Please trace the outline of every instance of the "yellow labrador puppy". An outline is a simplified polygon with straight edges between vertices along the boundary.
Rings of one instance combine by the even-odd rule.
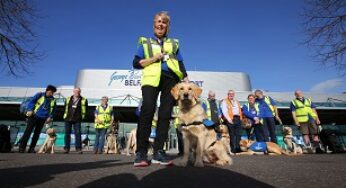
[[[291,127],[289,127],[285,126],[283,129],[284,139],[283,139],[285,144],[287,147],[288,151],[294,154],[303,154],[303,150],[302,149],[299,145],[294,142],[293,141],[293,132]]]
[[[231,155],[235,155],[231,152],[230,143],[230,138],[229,131],[227,126],[223,124],[221,124],[220,123],[219,128],[221,135],[221,140],[227,149],[227,152]]]
[[[216,133],[213,129],[209,129],[205,127],[202,123],[203,120],[206,119],[206,115],[201,105],[197,100],[200,95],[202,91],[198,86],[192,83],[185,82],[181,82],[171,89],[171,93],[176,100],[178,100],[178,104],[180,108],[180,112],[178,116],[181,122],[184,126],[181,127],[183,137],[184,149],[184,154],[182,158],[179,163],[176,164],[179,166],[186,166],[188,162],[189,156],[191,150],[195,152],[195,157],[194,166],[199,167],[204,167],[203,161],[211,163],[215,163],[219,165],[232,165],[232,160],[227,153],[227,149],[223,143],[216,138]]]
[[[54,154],[54,149],[56,138],[56,133],[54,129],[52,128],[48,128],[46,132],[47,135],[45,141],[39,150],[38,153],[49,153]]]
[[[240,147],[242,151],[243,152],[237,153],[235,154],[238,155],[246,155],[263,154],[268,153],[266,154],[273,155],[280,155],[282,154],[287,155],[291,155],[280,148],[280,146],[275,143],[271,142],[258,142],[251,140],[241,140],[240,143]]]

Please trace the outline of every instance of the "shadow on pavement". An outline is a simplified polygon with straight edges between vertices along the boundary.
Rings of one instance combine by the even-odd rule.
[[[133,164],[128,162],[124,163],[114,163],[120,160],[105,160],[107,161],[102,161],[82,163],[63,163],[43,165],[31,166],[21,167],[2,169],[0,171],[0,178],[1,182],[0,187],[24,187],[38,185],[51,180],[54,178],[54,175],[74,171],[79,171],[96,169],[103,168],[107,168],[124,165]]]
[[[149,187],[151,188],[160,187],[164,188],[169,187],[179,188],[190,187],[208,187],[212,188],[223,187],[260,187],[274,187],[267,184],[242,174],[241,174],[225,169],[208,166],[209,167],[200,168],[188,167],[184,168],[176,167],[170,167],[159,170],[147,175],[140,180],[139,181],[135,175],[129,173],[105,177],[81,186],[82,187],[117,187],[121,188],[128,187],[134,188],[139,187]],[[133,170],[139,170],[138,168]]]

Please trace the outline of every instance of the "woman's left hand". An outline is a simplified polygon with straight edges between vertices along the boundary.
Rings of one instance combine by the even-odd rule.
[[[182,80],[185,82],[189,82],[190,81],[188,77],[186,77]]]

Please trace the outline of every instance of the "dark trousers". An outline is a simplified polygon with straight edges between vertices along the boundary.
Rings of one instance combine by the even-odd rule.
[[[227,122],[226,124],[228,127],[230,134],[230,144],[232,153],[235,153],[240,152],[240,148],[241,132],[242,126],[241,128],[241,124],[240,117],[239,116],[235,116],[233,119],[233,124],[231,124]]]
[[[263,118],[263,122],[265,137],[265,141],[269,141],[272,142],[277,143],[277,138],[275,132],[275,121],[274,117],[271,117],[267,118]],[[269,138],[270,136],[270,140]]]
[[[65,145],[64,149],[66,150],[70,150],[71,137],[72,127],[73,127],[75,138],[75,146],[76,150],[80,150],[82,149],[81,142],[81,122],[67,122],[66,120],[65,125],[65,138],[64,136]]]
[[[267,140],[265,138],[265,130],[263,125],[261,124],[254,124],[253,126],[256,139],[257,142],[266,142]]]
[[[158,113],[158,121],[157,125],[156,136],[153,148],[155,153],[156,152],[163,149],[164,142],[168,139],[168,132],[172,111],[175,101],[173,97],[170,92],[177,82],[177,80],[173,78],[168,77],[164,75],[161,75],[159,87],[146,86],[142,86],[142,103],[137,131],[137,152],[147,153],[147,150],[149,143],[148,139],[151,131],[151,127],[154,114],[156,109],[157,103],[157,99],[160,92],[161,92],[160,101],[160,105]]]
[[[96,136],[95,140],[94,149],[94,153],[95,151],[102,152],[103,150],[105,141],[105,137],[107,129],[106,128],[102,128],[100,129],[95,129]]]
[[[178,148],[179,154],[183,154],[184,152],[183,138],[182,135],[181,131],[177,128],[176,127],[176,131],[178,142]]]
[[[21,139],[19,149],[24,151],[26,149],[27,143],[34,128],[34,133],[32,137],[30,146],[29,150],[33,150],[34,149],[36,145],[45,122],[45,119],[41,119],[37,117],[29,117],[27,120],[27,126]]]

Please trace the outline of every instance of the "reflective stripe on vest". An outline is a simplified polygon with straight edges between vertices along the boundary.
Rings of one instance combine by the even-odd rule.
[[[211,119],[211,112],[210,103],[208,99],[203,102],[206,104],[206,109],[207,107],[206,112],[207,116],[210,121]],[[215,100],[216,105],[218,110],[220,109],[220,105],[219,101]]]
[[[95,128],[99,129],[104,128],[108,128],[110,125],[112,119],[111,115],[113,107],[109,105],[108,105],[106,109],[102,108],[104,107],[98,106],[97,107],[97,112],[98,110],[97,118],[98,120],[104,122],[102,123],[96,123],[96,117],[95,120]]]
[[[43,104],[44,104],[45,100],[46,97],[44,95],[40,97],[35,104],[34,109],[34,113],[36,113]],[[50,102],[50,109],[49,113],[51,114],[54,108],[55,103],[56,99],[53,98]]]
[[[296,99],[292,100],[292,104],[295,106],[296,110],[296,115],[298,122],[305,122],[309,121],[309,115],[315,119],[317,116],[314,112],[311,107],[311,99],[307,98],[304,101],[304,105],[300,100]]]
[[[81,113],[82,119],[84,119],[86,114],[86,100],[83,96],[82,98],[81,103]],[[66,98],[66,100],[67,102],[65,106],[65,110],[64,114],[63,119],[66,119],[67,117],[69,105],[71,98],[72,97],[70,97]]]
[[[265,102],[268,106],[272,112],[273,116],[276,116],[274,107],[271,103],[270,98],[267,96],[265,96],[264,99]]]
[[[224,99],[227,103],[228,112],[231,119],[233,119],[234,114],[233,113],[233,107],[232,109],[233,105],[232,102],[227,98],[225,99]],[[243,119],[243,115],[242,113],[240,104],[238,100],[236,100],[236,101],[238,105],[239,111],[239,115],[241,120]]]
[[[164,53],[168,55],[169,57],[166,62],[169,69],[173,71],[181,81],[183,78],[183,74],[180,69],[178,60],[176,58],[176,54],[179,47],[179,43],[177,39],[165,38],[164,41],[163,45]],[[142,77],[141,82],[142,86],[147,85],[151,86],[156,87],[159,85],[161,73],[161,61],[160,61],[153,63],[143,68],[142,73]],[[157,42],[157,41],[150,38],[140,37],[139,40],[138,45],[143,45],[145,59],[151,58],[152,57],[159,53],[161,53],[161,47]]]
[[[259,109],[259,105],[256,101],[254,107],[255,109],[257,117],[258,116],[260,111]],[[248,103],[246,104],[248,112],[250,111],[250,104]],[[263,124],[263,118],[261,118],[260,121],[261,124]]]

